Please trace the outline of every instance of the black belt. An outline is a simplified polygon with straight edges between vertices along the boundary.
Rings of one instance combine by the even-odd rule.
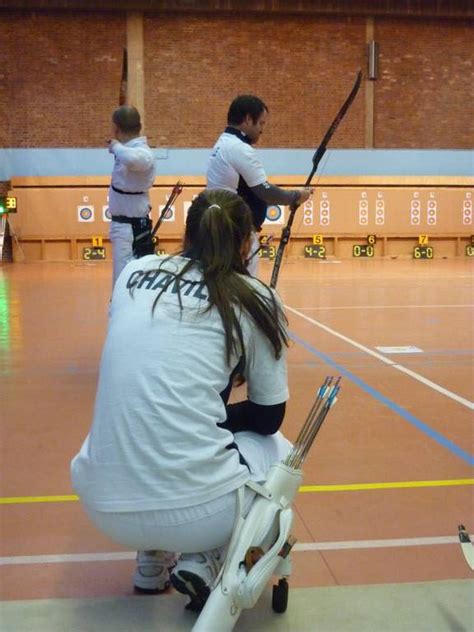
[[[120,215],[112,215],[112,221],[119,223],[124,223],[139,226],[143,220],[149,220],[148,216],[142,217],[132,217]]]
[[[131,195],[141,195],[145,193],[145,192],[140,191],[140,192],[125,191],[118,188],[111,184],[111,188],[116,192],[120,194]]]

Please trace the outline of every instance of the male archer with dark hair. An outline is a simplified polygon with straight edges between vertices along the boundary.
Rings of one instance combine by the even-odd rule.
[[[263,166],[253,145],[257,143],[266,125],[269,110],[265,103],[259,98],[253,95],[240,95],[234,99],[229,108],[227,118],[227,126],[215,144],[208,163],[207,176],[207,189],[221,188],[238,193],[247,203],[252,211],[254,227],[248,270],[254,277],[257,272],[258,258],[252,255],[259,247],[257,235],[266,217],[267,204],[298,205],[306,201],[312,193],[310,187],[293,190],[286,190],[269,183]]]

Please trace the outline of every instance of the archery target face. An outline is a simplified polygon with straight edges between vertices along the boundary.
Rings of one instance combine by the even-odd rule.
[[[329,200],[323,193],[323,198],[320,202],[320,224],[323,226],[328,226],[330,223],[330,204]]]
[[[283,211],[281,207],[277,205],[271,205],[267,207],[266,218],[264,223],[272,223],[283,224],[284,219],[284,215]]]
[[[103,205],[102,208],[102,213],[103,221],[106,222],[111,222],[111,220],[112,216],[110,211],[108,205]]]
[[[472,224],[473,212],[472,204],[472,200],[468,198],[466,198],[463,202],[463,217],[462,215],[463,223],[464,225],[468,225]]]
[[[94,207],[90,205],[86,206],[82,205],[77,207],[77,217],[79,222],[94,222]]]
[[[164,223],[165,222],[174,222],[175,220],[175,210],[174,206],[170,206],[167,210],[163,218]],[[161,214],[165,206],[166,205],[161,205],[159,208],[159,216],[161,216]]]

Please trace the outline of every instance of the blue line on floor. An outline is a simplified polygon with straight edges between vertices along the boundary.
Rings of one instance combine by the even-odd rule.
[[[373,388],[354,374],[336,362],[329,356],[315,348],[310,344],[295,334],[290,332],[290,337],[308,351],[324,360],[325,362],[336,369],[342,375],[348,378],[363,390],[395,412],[411,424],[442,446],[446,448],[472,466],[474,465],[474,457],[446,438],[403,408]]]

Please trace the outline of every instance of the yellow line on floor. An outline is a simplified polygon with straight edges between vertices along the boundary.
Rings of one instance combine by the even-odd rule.
[[[0,505],[5,504],[16,504],[39,503],[43,503],[76,501],[80,499],[75,495],[60,495],[58,496],[36,496],[14,497],[8,497],[0,498]]]
[[[309,485],[300,487],[298,492],[323,492],[346,491],[356,491],[380,489],[420,488],[421,487],[434,487],[451,486],[470,485],[474,485],[474,479],[455,479],[453,480],[410,481],[379,483],[346,484],[338,485]]]
[[[337,485],[304,485],[299,488],[299,493],[333,492],[338,491],[361,491],[365,490],[415,488],[428,487],[459,486],[474,485],[474,479],[453,479],[450,480],[409,481],[378,483],[345,484]],[[76,501],[80,499],[75,495],[58,495],[56,496],[36,496],[14,497],[6,497],[0,498],[0,505],[13,504],[44,503],[63,502]]]

